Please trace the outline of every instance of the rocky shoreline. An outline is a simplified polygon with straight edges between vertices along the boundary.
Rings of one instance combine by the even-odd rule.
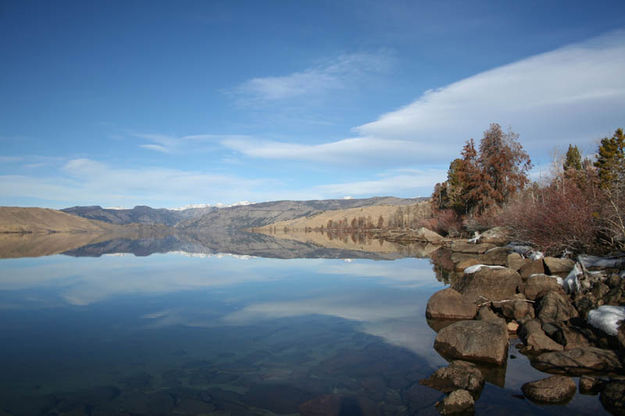
[[[448,394],[437,406],[441,414],[471,413],[484,384],[483,367],[505,366],[511,339],[519,338],[518,351],[527,356],[532,366],[553,376],[525,383],[519,393],[536,403],[561,404],[568,402],[577,393],[599,395],[604,408],[615,415],[625,415],[625,305],[625,258],[601,258],[579,255],[576,259],[546,257],[526,246],[511,243],[504,229],[496,228],[470,240],[455,240],[445,239],[428,230],[418,230],[408,235],[396,237],[407,239],[421,236],[420,240],[442,245],[431,258],[449,287],[431,295],[426,310],[426,318],[437,334],[433,348],[451,364],[438,370],[420,383]],[[571,377],[579,377],[578,383]]]

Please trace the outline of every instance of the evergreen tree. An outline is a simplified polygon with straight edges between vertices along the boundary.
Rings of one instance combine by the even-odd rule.
[[[577,147],[570,144],[567,151],[565,160],[563,164],[563,168],[565,172],[571,169],[578,171],[582,170],[582,160],[581,155]]]
[[[598,170],[600,185],[603,189],[608,189],[613,187],[618,183],[622,181],[625,171],[625,137],[622,129],[618,128],[612,138],[602,138],[595,166]]]

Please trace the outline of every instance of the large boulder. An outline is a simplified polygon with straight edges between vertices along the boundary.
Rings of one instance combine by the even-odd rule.
[[[463,241],[453,241],[450,246],[450,248],[453,252],[457,252],[473,254],[482,254],[496,246],[493,244],[487,244],[485,243],[475,244]]]
[[[567,276],[569,272],[574,268],[575,262],[572,260],[564,258],[546,257],[545,256],[544,261],[545,268],[547,273],[551,275],[557,275],[563,277]]]
[[[564,291],[556,278],[543,274],[536,274],[529,277],[525,282],[523,289],[525,295],[529,300],[534,300],[543,296],[550,291],[559,291],[564,295]]]
[[[435,293],[431,296],[427,304],[426,311],[426,317],[429,319],[457,319],[468,320],[473,319],[477,311],[476,305],[458,292],[451,288],[446,288]]]
[[[473,302],[485,300],[494,301],[508,299],[512,298],[522,284],[521,278],[517,272],[511,269],[503,267],[499,268],[486,267],[482,267],[473,273],[468,273],[466,269],[464,275],[455,282],[452,287]]]
[[[465,414],[472,413],[474,405],[474,400],[468,391],[464,390],[455,390],[438,405],[438,409],[441,415]]]
[[[449,366],[440,368],[427,379],[421,380],[421,384],[443,392],[448,393],[458,389],[463,389],[469,391],[475,399],[478,397],[484,385],[484,377],[480,370],[473,363],[457,360],[452,362]]]
[[[534,401],[542,403],[561,403],[569,401],[575,394],[576,390],[576,385],[574,381],[571,377],[556,375],[540,380],[526,383],[522,386],[522,390],[525,396]]]
[[[511,239],[509,230],[503,227],[495,227],[486,231],[480,235],[479,241],[482,243],[488,243],[498,245],[504,245],[510,242]]]
[[[434,347],[441,355],[452,358],[488,363],[492,364],[501,365],[506,361],[508,348],[508,334],[505,325],[501,325],[486,321],[459,321],[444,328],[438,333],[435,340]]]
[[[557,322],[567,321],[572,318],[578,317],[578,312],[571,303],[566,295],[559,291],[550,291],[543,295],[536,304],[536,310],[538,319],[540,319],[543,324],[552,322],[559,323]]]
[[[623,371],[623,367],[618,356],[614,351],[592,347],[577,348],[561,351],[543,353],[536,358],[533,362],[533,366],[542,371],[558,374],[577,375],[590,374],[600,372],[616,372]]]
[[[550,338],[549,338],[543,330],[540,321],[536,319],[525,321],[519,328],[518,333],[525,345],[525,351],[532,353],[539,353],[551,351],[562,351],[564,347]]]
[[[439,244],[445,239],[441,235],[425,227],[420,227],[416,232],[416,238],[423,241],[429,242],[435,244]]]

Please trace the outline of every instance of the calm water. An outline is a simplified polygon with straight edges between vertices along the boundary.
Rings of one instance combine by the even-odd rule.
[[[299,409],[317,414],[438,414],[433,406],[443,395],[417,383],[446,362],[432,349],[435,334],[423,317],[428,296],[445,286],[435,278],[429,259],[405,258],[391,261],[326,259],[279,259],[226,255],[198,256],[170,253],[137,257],[133,255],[105,255],[101,257],[56,256],[0,260],[0,415],[212,414],[219,415],[248,415],[297,414]],[[559,414],[563,407],[537,406],[519,396],[522,383],[545,376],[529,366],[526,359],[511,347],[507,368],[489,371],[489,382],[477,404],[477,414]],[[578,395],[567,407],[576,414],[603,414],[597,397]]]

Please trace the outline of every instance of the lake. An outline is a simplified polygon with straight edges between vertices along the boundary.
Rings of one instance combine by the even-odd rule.
[[[431,348],[436,334],[427,323],[424,311],[429,296],[446,285],[437,279],[430,259],[375,253],[330,249],[304,252],[307,258],[296,258],[303,252],[283,250],[283,259],[246,255],[251,250],[232,249],[233,254],[197,250],[185,251],[178,244],[172,252],[161,244],[157,250],[115,252],[116,245],[109,242],[50,256],[0,259],[0,415],[45,415],[170,414],[251,415],[296,414],[384,415],[439,414],[433,405],[445,396],[418,383],[447,362]],[[565,406],[541,406],[522,398],[521,384],[547,376],[530,366],[527,359],[511,345],[507,367],[487,369],[487,384],[475,406],[477,414],[604,414],[597,396],[578,395]],[[133,242],[135,248],[153,246],[155,241]],[[363,258],[338,258],[350,253]]]

